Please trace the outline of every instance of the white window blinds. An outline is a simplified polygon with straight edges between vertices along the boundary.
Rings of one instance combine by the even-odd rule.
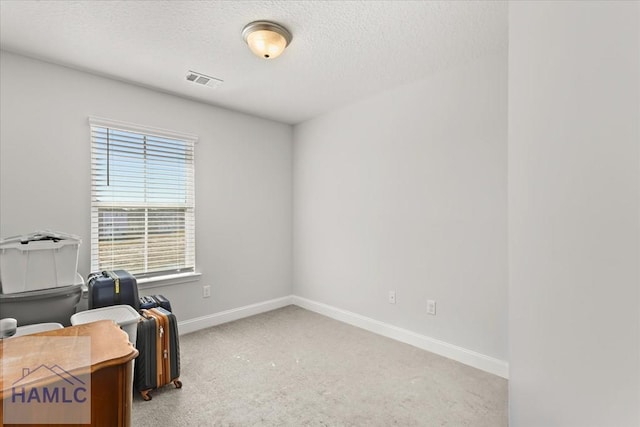
[[[194,146],[197,138],[193,136],[90,117],[91,139],[91,271],[124,269],[141,278],[195,271],[195,251]]]

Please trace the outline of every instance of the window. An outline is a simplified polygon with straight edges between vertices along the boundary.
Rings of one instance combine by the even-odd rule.
[[[91,271],[122,269],[128,270],[138,278],[149,278],[174,274],[195,272],[195,253],[194,148],[197,137],[183,134],[94,118],[90,118],[91,144]]]

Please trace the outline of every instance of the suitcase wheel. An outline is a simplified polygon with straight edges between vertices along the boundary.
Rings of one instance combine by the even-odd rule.
[[[174,380],[173,382],[176,388],[178,388],[178,389],[182,387],[182,382],[179,380]]]
[[[142,391],[140,392],[143,399],[143,400],[148,401],[152,400],[152,396],[150,395],[150,391],[152,390],[145,390],[147,391]]]

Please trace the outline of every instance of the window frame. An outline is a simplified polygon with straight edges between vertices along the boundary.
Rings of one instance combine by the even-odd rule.
[[[154,284],[162,285],[168,282],[179,283],[196,280],[201,275],[197,271],[195,231],[196,227],[195,214],[196,207],[195,196],[195,152],[198,136],[193,134],[169,130],[93,116],[89,116],[89,128],[91,160],[90,165],[90,182],[91,192],[90,196],[91,214],[90,220],[91,232],[91,248],[90,255],[91,271],[99,270],[99,255],[98,251],[99,243],[99,208],[104,202],[97,200],[96,187],[96,172],[95,167],[97,163],[94,159],[94,128],[106,128],[141,135],[145,138],[150,137],[162,138],[181,141],[189,145],[191,149],[192,159],[188,167],[190,174],[187,180],[190,187],[187,191],[189,201],[185,203],[185,214],[190,217],[191,226],[186,225],[187,220],[186,215],[184,229],[186,234],[190,231],[190,236],[185,237],[185,251],[190,251],[188,257],[193,260],[193,267],[187,266],[189,271],[171,270],[160,272],[146,272],[141,274],[138,283],[143,284]],[[154,208],[148,201],[140,204],[147,205],[145,209],[150,209]],[[126,202],[119,201],[122,206],[126,207]],[[148,227],[145,227],[145,234],[148,233]],[[154,206],[161,207],[161,203]],[[167,203],[166,208],[172,203]]]

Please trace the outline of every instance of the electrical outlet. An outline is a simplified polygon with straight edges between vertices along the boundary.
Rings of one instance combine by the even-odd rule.
[[[395,304],[396,302],[396,292],[394,291],[389,291],[388,296],[388,300],[390,304]]]
[[[203,298],[209,298],[211,295],[211,289],[210,285],[206,285],[204,286],[203,287]]]
[[[434,300],[428,300],[427,303],[427,314],[434,315],[436,315],[436,301]]]

